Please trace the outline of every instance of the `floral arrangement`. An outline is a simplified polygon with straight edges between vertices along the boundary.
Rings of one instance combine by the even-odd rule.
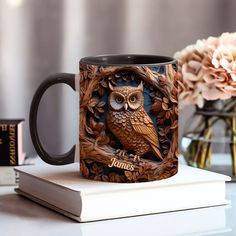
[[[202,40],[198,40],[195,44],[188,46],[181,51],[177,52],[174,57],[179,61],[179,72],[181,81],[179,98],[180,108],[188,104],[192,104],[196,105],[201,109],[204,105],[205,101],[212,100],[224,100],[236,96],[236,33],[224,33],[218,37],[211,37]]]
[[[210,37],[206,39],[198,40],[195,44],[191,45],[176,53],[174,57],[179,61],[179,107],[181,108],[189,104],[198,106],[191,119],[191,123],[187,122],[188,126],[183,135],[182,149],[185,159],[189,165],[205,168],[210,166],[214,143],[224,142],[229,145],[232,161],[232,171],[234,176],[236,176],[236,33],[224,33],[217,37]],[[224,130],[224,138],[215,131],[220,129],[219,127]]]

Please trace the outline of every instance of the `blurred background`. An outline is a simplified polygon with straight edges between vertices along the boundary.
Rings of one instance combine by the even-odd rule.
[[[219,35],[223,32],[231,32],[236,31],[236,1],[232,0],[149,0],[49,0],[42,1],[31,0],[0,0],[0,118],[24,118],[24,150],[29,155],[36,155],[30,137],[28,119],[31,101],[36,89],[48,75],[59,72],[79,73],[79,59],[85,56],[101,54],[141,53],[150,54],[159,54],[171,56],[177,51],[199,39]],[[50,89],[45,95],[40,105],[38,123],[41,140],[48,150],[53,153],[61,153],[68,150],[78,139],[78,95],[65,85],[58,85]],[[180,113],[180,136],[186,119],[191,113],[193,108],[189,107]]]

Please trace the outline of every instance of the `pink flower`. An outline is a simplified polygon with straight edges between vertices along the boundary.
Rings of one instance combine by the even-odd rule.
[[[179,63],[179,71],[182,78],[182,89],[179,98],[181,108],[187,104],[194,104],[202,108],[205,100],[229,99],[231,97],[236,95],[236,33],[224,33],[219,37],[210,37],[207,39],[199,40],[193,45],[188,46],[181,51],[176,53],[175,56]]]

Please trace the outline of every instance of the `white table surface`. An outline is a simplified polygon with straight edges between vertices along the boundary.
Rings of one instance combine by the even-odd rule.
[[[90,236],[103,235],[116,236],[130,235],[141,236],[153,235],[157,236],[172,235],[236,235],[236,183],[227,183],[227,199],[231,200],[231,205],[190,210],[166,213],[135,217],[86,223],[78,223],[68,218],[39,205],[29,200],[17,195],[14,191],[14,187],[0,187],[0,235],[7,236],[22,235],[26,236],[29,235],[33,236],[40,235],[63,235]]]

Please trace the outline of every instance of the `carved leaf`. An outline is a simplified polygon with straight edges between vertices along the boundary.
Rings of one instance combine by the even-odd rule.
[[[98,120],[100,118],[100,114],[97,110],[94,115]]]
[[[174,109],[177,116],[178,114],[178,107],[174,107],[176,108]]]
[[[162,105],[161,101],[157,100],[152,104],[151,110],[152,112],[157,113],[161,110]]]
[[[178,148],[175,152],[175,156],[178,157]]]
[[[170,111],[170,115],[173,116],[175,115],[175,113],[173,109],[170,109],[172,110],[168,110]]]
[[[117,174],[113,172],[112,174],[111,172],[110,176],[109,174],[110,182],[120,182],[121,180],[120,175]]]
[[[100,122],[98,123],[96,123],[94,127],[95,130],[96,128],[96,130],[101,132],[102,131],[106,128],[105,127],[104,123]]]
[[[166,126],[164,129],[165,134],[167,134],[169,132],[170,128],[169,126]]]
[[[126,171],[124,172],[126,177],[127,177],[128,180],[132,180],[132,176],[133,178],[132,173],[133,172],[128,171]]]
[[[172,95],[170,98],[171,102],[175,103],[179,103],[178,102]]]
[[[104,88],[107,88],[108,86],[106,81],[104,79],[103,81],[102,79],[101,84]]]
[[[88,164],[92,164],[94,162],[91,160],[87,159],[86,162]]]
[[[94,128],[96,125],[97,124],[92,117],[90,117],[89,122],[91,127]]]
[[[102,175],[102,181],[109,182],[109,179],[107,175]]]
[[[165,111],[168,110],[168,105],[166,103],[162,103],[162,107],[164,111],[165,109]]]
[[[167,140],[163,137],[159,137],[159,141],[162,143],[164,143],[165,140]]]
[[[162,130],[157,133],[161,136],[165,136],[165,132]]]
[[[88,110],[92,113],[94,113],[94,111],[92,107],[88,106],[87,105]]]
[[[84,94],[86,90],[82,87],[80,90],[80,93],[83,94]]]
[[[99,66],[99,71],[101,74],[105,74],[105,68],[101,66],[100,68]]]
[[[170,129],[176,129],[178,126],[178,121],[176,119],[171,126]]]
[[[168,150],[164,150],[163,153],[165,156],[168,152]]]
[[[168,119],[170,118],[170,111],[166,111],[165,118]]]
[[[166,139],[165,139],[161,141],[163,142],[161,143],[168,143],[169,145],[170,141]]]
[[[97,107],[101,107],[105,106],[106,102],[102,101],[100,101],[97,105]]]
[[[163,102],[168,104],[169,102],[169,100],[165,97],[163,97]]]
[[[90,107],[94,107],[99,103],[99,99],[97,98],[91,98],[88,103],[88,104]]]
[[[95,174],[96,176],[98,168],[96,163],[95,162],[92,166],[91,171],[91,173]]]
[[[155,97],[155,92],[152,92],[148,95],[150,95],[150,97]]]
[[[139,168],[139,172],[140,176],[144,171],[144,169],[141,165]]]
[[[92,135],[94,134],[93,130],[88,126],[86,124],[86,128],[85,126],[87,133],[88,133]]]
[[[108,79],[113,85],[116,85],[116,80],[113,76],[109,76]]]
[[[96,108],[98,112],[103,113],[104,113],[105,110],[103,108],[99,107]]]
[[[120,78],[122,76],[118,73],[116,73],[115,76],[115,78]]]
[[[99,181],[101,181],[101,176],[97,175],[94,177],[94,180]]]

